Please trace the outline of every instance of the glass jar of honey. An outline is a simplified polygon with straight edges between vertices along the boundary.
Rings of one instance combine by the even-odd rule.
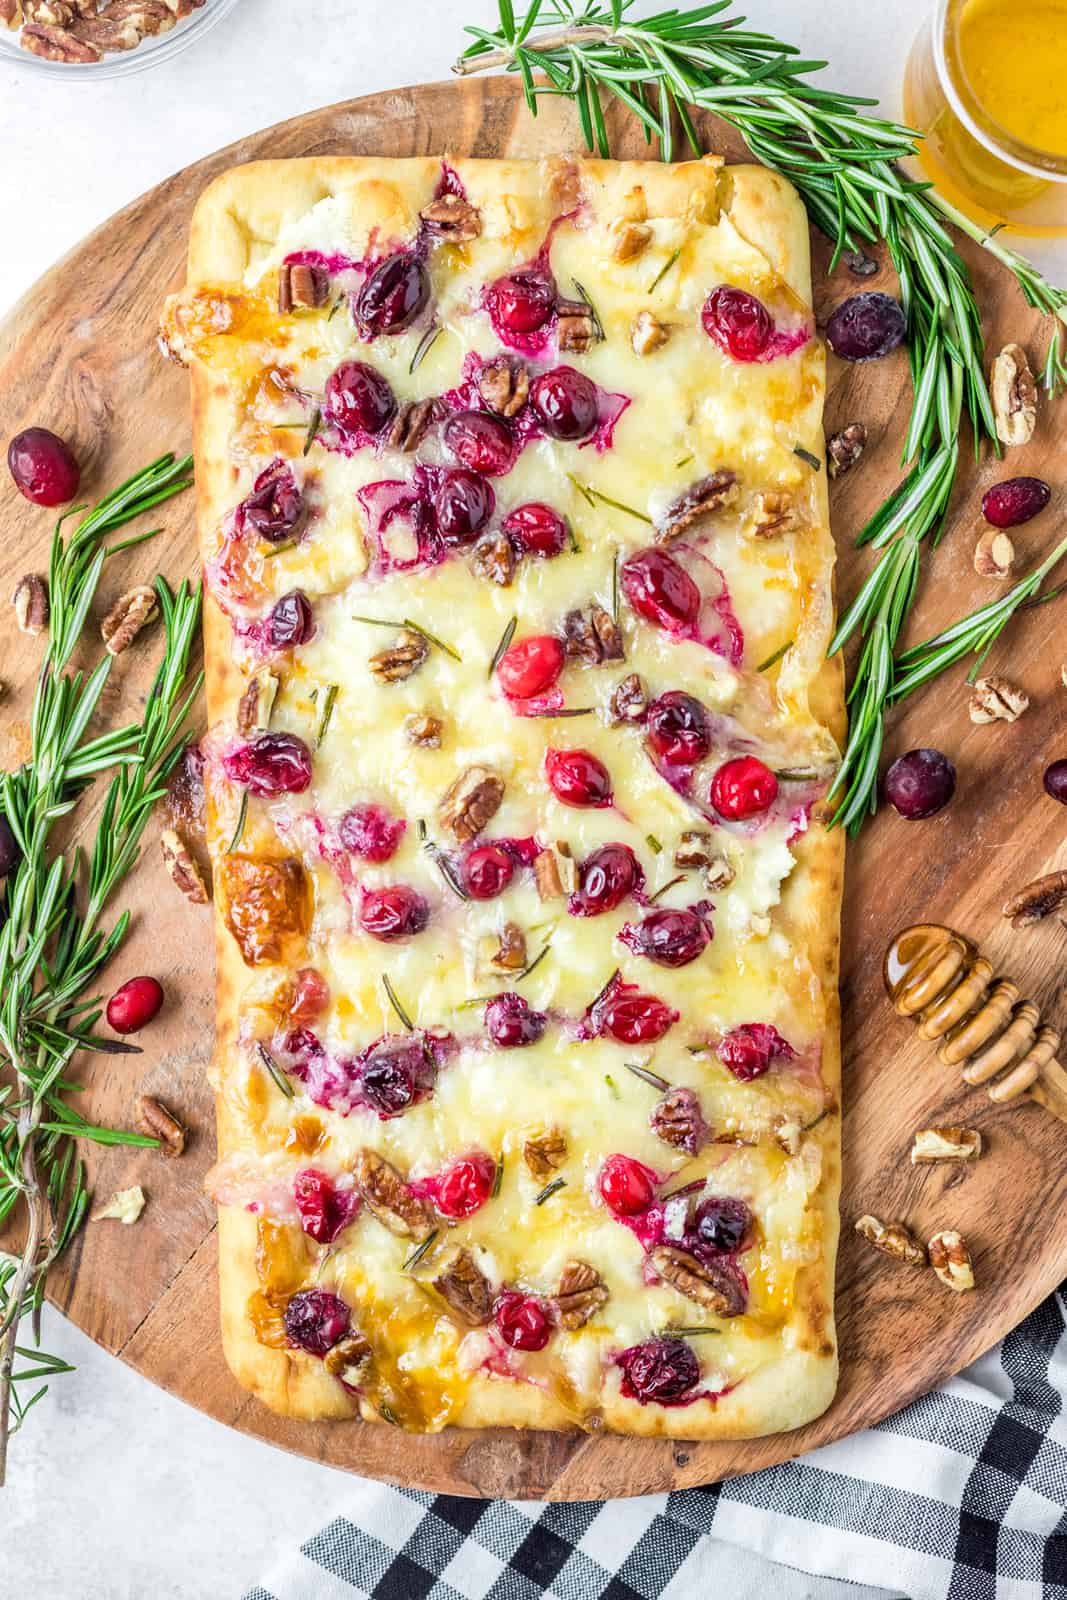
[[[940,0],[912,49],[904,82],[904,119],[924,135],[917,157],[922,176],[932,180],[944,197],[986,227],[1005,226],[1013,232],[1051,236],[1067,234],[1067,0]]]

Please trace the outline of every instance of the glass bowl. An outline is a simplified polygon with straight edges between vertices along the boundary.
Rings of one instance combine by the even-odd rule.
[[[19,42],[19,32],[0,27],[0,66],[13,65],[35,74],[51,76],[66,81],[89,81],[132,75],[170,60],[200,39],[235,7],[239,0],[205,0],[205,4],[177,23],[166,33],[145,38],[139,46],[130,51],[105,54],[98,63],[65,63],[46,60],[24,49]]]

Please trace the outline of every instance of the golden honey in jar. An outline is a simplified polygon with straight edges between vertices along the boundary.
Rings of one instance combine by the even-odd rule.
[[[919,165],[946,199],[986,226],[1005,225],[1015,232],[1056,236],[1067,231],[1067,0],[939,0],[934,14],[915,43],[908,65],[904,89],[905,119],[925,135],[919,149]]]

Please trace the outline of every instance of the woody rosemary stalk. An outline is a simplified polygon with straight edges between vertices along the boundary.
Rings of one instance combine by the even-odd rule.
[[[39,1349],[39,1316],[49,1271],[83,1223],[89,1201],[84,1166],[76,1151],[79,1137],[104,1145],[156,1145],[151,1137],[90,1125],[69,1101],[81,1086],[67,1076],[78,1051],[128,1053],[137,1047],[93,1035],[101,1002],[85,993],[121,946],[130,922],[125,912],[106,930],[103,923],[113,893],[135,864],[147,819],[185,745],[184,722],[200,682],[187,683],[189,658],[199,621],[200,596],[184,582],[174,596],[161,578],[155,582],[165,635],[163,657],[147,697],[143,722],[88,735],[114,660],[106,653],[91,672],[69,670],[107,558],[154,536],[157,528],[108,545],[104,537],[188,486],[190,462],[167,454],[110,494],[64,539],[62,517],[53,536],[49,573],[50,629],[33,703],[30,760],[0,779],[0,804],[19,856],[0,893],[0,1229],[10,1222],[22,1229],[17,1253],[0,1252],[0,1484],[4,1482],[7,1442],[47,1389],[33,1385],[70,1367]],[[54,826],[69,816],[99,773],[110,773],[89,852],[53,842]]]
[[[916,681],[911,662],[902,672],[896,646],[917,589],[922,545],[941,537],[957,474],[963,418],[971,424],[976,454],[986,439],[999,451],[985,376],[980,316],[969,273],[945,224],[950,222],[1000,261],[1014,276],[1027,303],[1052,321],[1042,381],[1051,396],[1067,388],[1067,292],[1050,285],[1032,265],[921,182],[906,177],[896,163],[916,153],[918,133],[862,111],[876,102],[818,87],[809,80],[827,63],[800,58],[795,47],[743,27],[744,18],[722,16],[730,0],[633,19],[632,0],[583,5],[576,0],[536,0],[518,17],[510,0],[498,0],[500,29],[467,28],[475,40],[453,67],[460,76],[500,66],[519,75],[532,114],[541,95],[564,96],[575,103],[588,148],[610,154],[600,96],[611,95],[638,118],[666,161],[675,155],[675,123],[695,154],[701,151],[690,108],[711,112],[736,127],[757,159],[791,179],[814,221],[834,242],[833,267],[843,251],[884,239],[897,274],[906,318],[914,404],[902,455],[904,479],[861,532],[857,542],[878,552],[876,564],[839,622],[831,653],[859,634],[860,650],[850,692],[850,737],[829,797],[838,802],[834,820],[856,832],[875,807],[886,711]]]

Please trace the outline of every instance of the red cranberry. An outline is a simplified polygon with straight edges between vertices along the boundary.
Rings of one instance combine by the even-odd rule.
[[[285,733],[265,733],[235,751],[224,760],[224,768],[231,781],[245,785],[253,795],[269,798],[284,793],[300,793],[308,788],[312,775],[312,757],[307,745],[297,736]]]
[[[600,1170],[597,1181],[599,1192],[606,1206],[616,1215],[633,1216],[645,1211],[652,1203],[655,1195],[656,1176],[649,1168],[635,1159],[623,1154],[613,1154],[605,1160]]]
[[[525,699],[538,695],[555,684],[564,666],[565,655],[562,643],[552,635],[534,635],[513,644],[504,654],[497,666],[497,674],[506,695],[519,699]]]
[[[435,1204],[438,1211],[447,1218],[457,1219],[469,1217],[484,1205],[490,1196],[496,1173],[496,1163],[492,1157],[482,1152],[475,1152],[456,1161],[443,1175],[438,1183]]]
[[[350,1312],[344,1301],[331,1292],[319,1289],[311,1289],[297,1292],[289,1301],[284,1314],[284,1325],[291,1344],[314,1355],[323,1356],[347,1333],[350,1325]]]
[[[498,476],[508,472],[514,463],[516,452],[515,440],[510,427],[504,420],[472,410],[454,412],[445,422],[442,432],[444,444],[454,457],[474,472],[489,476]]]
[[[513,509],[503,520],[502,529],[522,554],[546,558],[556,557],[565,549],[568,541],[568,529],[565,520],[548,506],[539,502],[528,502]]]
[[[773,1025],[760,1023],[741,1024],[726,1034],[717,1047],[718,1056],[738,1080],[744,1082],[763,1075],[777,1059],[794,1059],[796,1052]]]
[[[118,989],[107,1004],[106,1017],[109,1026],[116,1032],[124,1034],[138,1031],[152,1021],[162,1007],[164,1000],[164,989],[154,977],[140,976],[129,980]]]
[[[252,529],[258,537],[272,544],[281,543],[297,536],[307,519],[307,505],[290,466],[280,459],[276,459],[256,477],[251,494],[238,507],[238,518],[241,525]]]
[[[1053,763],[1045,770],[1043,781],[1044,787],[1049,796],[1063,804],[1067,804],[1067,760],[1062,759]]]
[[[905,820],[919,820],[935,814],[952,800],[956,785],[956,772],[953,763],[942,753],[934,749],[920,748],[906,753],[893,762],[885,774],[884,788],[887,799]]]
[[[361,1087],[366,1101],[383,1121],[399,1115],[432,1091],[436,1077],[436,1065],[422,1036],[408,1036],[397,1038],[387,1035],[368,1048],[359,1058]]]
[[[15,869],[22,857],[22,853],[9,822],[4,814],[0,813],[0,880],[7,878]]]
[[[539,267],[519,269],[496,280],[486,291],[486,297],[490,310],[502,327],[510,333],[527,334],[540,329],[554,312],[556,300],[556,286],[551,274]]]
[[[373,436],[380,434],[393,418],[398,404],[387,380],[376,368],[366,363],[353,360],[344,362],[330,375],[325,384],[323,411],[326,418],[343,432],[354,433],[360,432]]]
[[[613,792],[610,774],[602,762],[590,752],[582,749],[561,750],[549,748],[545,760],[545,769],[550,787],[561,803],[578,808],[602,808],[612,803]]]
[[[753,1221],[751,1210],[743,1200],[727,1197],[712,1197],[699,1204],[693,1217],[693,1230],[698,1244],[722,1252],[736,1252],[750,1229]]]
[[[636,926],[626,925],[618,936],[634,953],[660,965],[673,968],[687,965],[700,956],[710,940],[711,934],[703,917],[695,910],[662,908],[651,913]]]
[[[579,868],[577,891],[569,898],[568,909],[572,915],[590,917],[613,910],[628,896],[640,888],[644,880],[644,874],[631,848],[621,843],[610,843],[599,847],[583,860]]]
[[[831,349],[838,357],[851,362],[863,362],[885,356],[902,342],[906,329],[904,312],[898,301],[882,292],[870,291],[851,296],[835,308],[827,323],[826,336]]]
[[[434,502],[438,531],[446,544],[452,546],[462,546],[472,541],[489,521],[495,508],[495,494],[490,484],[476,472],[461,468],[446,471],[437,490]]]
[[[313,1066],[325,1059],[325,1051],[316,1034],[309,1027],[300,1027],[291,1031],[286,1037],[284,1043],[284,1052],[287,1058],[287,1070],[302,1081],[306,1081]]]
[[[288,592],[277,602],[270,616],[270,641],[273,648],[283,650],[295,648],[308,642],[314,636],[315,626],[311,604],[307,597],[300,589]]]
[[[543,1036],[547,1019],[545,1014],[532,1009],[523,997],[512,991],[492,998],[486,1005],[484,1016],[485,1025],[491,1041],[502,1048],[517,1048],[532,1045]]]
[[[598,1008],[598,1031],[622,1043],[633,1044],[651,1043],[661,1038],[678,1019],[679,1013],[656,997],[639,992],[633,985],[620,983],[613,994],[609,995]]]
[[[7,455],[8,466],[15,484],[24,497],[38,505],[52,507],[72,500],[77,492],[80,480],[80,469],[72,452],[62,439],[47,429],[31,427],[19,433],[10,440]]]
[[[762,762],[751,755],[730,760],[717,769],[712,779],[710,791],[711,805],[726,820],[746,820],[763,813],[774,803],[778,793],[778,781],[775,774]]]
[[[429,919],[429,905],[425,898],[415,890],[405,885],[393,885],[364,892],[359,917],[362,928],[373,937],[384,942],[395,942],[418,934],[425,928]]]
[[[985,519],[995,527],[1006,528],[1025,523],[1044,509],[1049,502],[1051,491],[1047,483],[1035,477],[1020,476],[991,486],[982,497],[982,511]]]
[[[484,844],[474,848],[463,862],[463,884],[469,896],[476,900],[488,900],[494,898],[507,888],[514,876],[514,861],[507,851],[495,844]]]
[[[539,1351],[547,1345],[552,1332],[552,1321],[542,1301],[517,1291],[507,1291],[499,1297],[494,1308],[494,1318],[499,1334],[510,1347],[525,1351]]]
[[[667,1404],[677,1403],[695,1387],[700,1377],[699,1363],[692,1347],[679,1338],[654,1338],[622,1351],[616,1362],[622,1370],[621,1392],[625,1397],[636,1399],[642,1404],[654,1403]]]
[[[351,1221],[360,1203],[356,1191],[338,1189],[328,1175],[316,1169],[310,1168],[297,1173],[294,1182],[294,1198],[304,1232],[320,1243],[330,1244]]]
[[[599,401],[597,387],[590,378],[566,365],[555,368],[537,378],[530,387],[530,402],[549,437],[565,441],[579,441],[588,437],[595,429],[599,416]]]
[[[624,563],[621,570],[621,582],[624,594],[635,611],[647,620],[669,631],[690,627],[695,623],[701,609],[701,596],[697,585],[676,560],[662,550],[648,549],[633,556]]]
[[[422,263],[410,252],[401,252],[385,259],[376,266],[362,286],[355,303],[355,319],[363,338],[374,338],[380,335],[397,333],[409,326],[428,301],[430,289],[428,275]]]
[[[770,344],[774,331],[773,319],[761,301],[747,291],[727,285],[719,285],[708,297],[702,310],[702,324],[705,332],[723,351],[737,361],[750,362],[759,360]]]
[[[289,1019],[299,1026],[316,1021],[328,1008],[330,997],[329,986],[319,971],[313,967],[307,967],[297,971],[293,999],[288,1012]]]
[[[669,691],[653,701],[649,708],[647,725],[650,744],[657,755],[671,764],[693,766],[707,755],[711,746],[711,731],[705,708],[696,698],[681,691]]]
[[[391,815],[384,806],[368,802],[355,805],[341,818],[338,831],[340,840],[346,850],[371,862],[380,863],[387,861],[395,854],[407,825],[405,819]]]

